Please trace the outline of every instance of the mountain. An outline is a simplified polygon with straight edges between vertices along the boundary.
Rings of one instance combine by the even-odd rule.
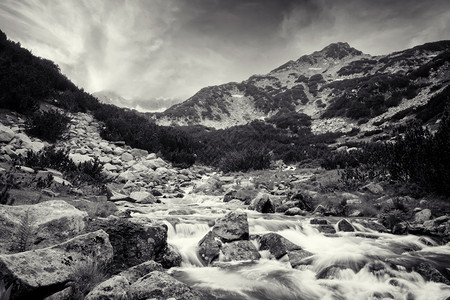
[[[92,95],[98,99],[101,103],[106,104],[111,104],[122,108],[129,109],[133,109],[137,111],[142,113],[151,112],[160,112],[164,111],[169,107],[180,101],[177,99],[158,98],[152,99],[136,99],[138,98],[131,99],[127,99],[112,91],[105,90],[103,91],[94,92]]]
[[[216,128],[226,128],[268,118],[287,111],[302,113],[312,117],[311,129],[316,133],[331,131],[348,132],[355,128],[363,131],[370,131],[404,122],[409,119],[418,117],[426,122],[438,119],[448,101],[449,87],[450,41],[439,41],[386,55],[372,56],[353,48],[348,43],[333,43],[321,50],[301,57],[295,61],[290,61],[264,75],[254,75],[241,83],[233,82],[204,88],[186,101],[171,107],[164,112],[153,116],[157,123],[163,125],[173,124],[182,125],[203,125]]]
[[[128,108],[132,108],[130,107],[129,106],[129,100],[126,99],[114,92],[105,90],[106,91],[102,91],[94,92],[92,95],[98,99],[101,103],[106,104],[111,104],[119,107]]]

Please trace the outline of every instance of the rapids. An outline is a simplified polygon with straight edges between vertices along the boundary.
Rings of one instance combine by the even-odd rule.
[[[182,257],[182,265],[169,271],[174,277],[190,286],[205,291],[211,295],[211,299],[253,299],[257,300],[282,299],[286,300],[295,299],[365,299],[444,300],[450,298],[450,285],[425,280],[421,275],[413,270],[412,266],[420,261],[450,273],[450,244],[439,246],[430,238],[411,235],[401,236],[377,232],[365,227],[355,219],[348,219],[357,230],[353,232],[339,232],[336,227],[337,234],[325,234],[318,231],[310,222],[311,217],[290,217],[279,214],[263,214],[248,210],[242,205],[221,202],[223,197],[189,194],[182,198],[164,199],[163,203],[156,206],[152,205],[124,204],[122,208],[133,210],[132,217],[164,222],[168,227],[168,242],[178,250]],[[204,266],[197,255],[197,244],[210,229],[216,219],[234,209],[242,209],[247,213],[251,240],[259,250],[258,236],[271,232],[276,232],[314,255],[304,259],[302,264],[293,269],[286,255],[278,260],[271,258],[268,251],[260,251],[262,258],[258,261],[223,262],[219,256],[219,261],[210,266]],[[339,219],[328,219],[333,225]]]

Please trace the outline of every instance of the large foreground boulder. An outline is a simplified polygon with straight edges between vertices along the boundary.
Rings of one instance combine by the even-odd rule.
[[[85,264],[90,261],[94,261],[101,265],[106,265],[112,260],[113,254],[113,249],[109,241],[107,233],[102,230],[97,231],[78,236],[61,244],[46,248],[13,254],[8,254],[0,255],[0,277],[5,282],[13,284],[13,299],[41,299],[54,293],[64,289],[66,284],[73,278],[74,270],[80,265]]]
[[[131,284],[135,282],[140,278],[154,271],[163,271],[163,267],[159,264],[153,261],[148,261],[124,271],[99,284],[86,296],[85,300],[124,300],[129,299],[130,289]]]
[[[130,219],[114,217],[109,217],[105,219],[97,219],[89,225],[89,230],[94,230],[103,229],[108,235],[114,250],[114,256],[112,269],[115,271],[120,271],[150,260],[161,261],[164,254],[167,249],[167,226],[163,224],[161,225],[145,225],[133,223]]]
[[[18,247],[25,248],[42,248],[61,243],[69,239],[82,233],[86,226],[85,222],[88,216],[88,213],[77,209],[73,206],[61,200],[51,200],[32,205],[24,205],[12,206],[0,205],[0,223],[3,224],[3,229],[0,235],[3,241],[0,249],[3,253],[10,249],[14,249],[18,251],[28,250],[26,249],[17,249]],[[18,239],[27,239],[27,245],[17,245],[23,243]],[[19,236],[20,231],[24,234],[28,233],[28,236]]]
[[[165,273],[160,271],[154,271],[141,278],[131,285],[130,290],[130,299],[137,300],[144,300],[148,299],[165,300],[170,298],[180,300],[192,300],[196,299],[200,300],[206,298],[201,293],[192,289],[188,286]]]
[[[229,242],[237,240],[249,240],[249,227],[246,213],[240,210],[236,210],[229,213],[223,217],[216,220],[215,225],[212,230],[214,234],[224,242]]]

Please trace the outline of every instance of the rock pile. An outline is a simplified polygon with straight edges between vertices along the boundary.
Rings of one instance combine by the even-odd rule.
[[[13,158],[19,156],[25,156],[28,151],[32,151],[37,152],[43,149],[43,148],[49,144],[44,142],[36,138],[30,137],[24,133],[25,131],[25,122],[19,115],[15,114],[11,114],[6,116],[5,124],[0,124],[0,160],[7,161],[12,161]]]

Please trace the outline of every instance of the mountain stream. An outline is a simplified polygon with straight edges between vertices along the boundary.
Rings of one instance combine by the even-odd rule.
[[[132,217],[161,221],[168,225],[168,243],[177,249],[182,257],[182,266],[170,269],[171,275],[190,286],[206,291],[215,299],[253,299],[257,300],[282,299],[286,300],[303,299],[384,299],[427,300],[450,299],[450,285],[426,280],[411,267],[420,261],[446,272],[450,272],[450,244],[439,246],[430,238],[411,235],[401,236],[378,232],[365,227],[356,219],[348,219],[357,231],[353,232],[341,232],[336,228],[336,234],[321,233],[315,225],[310,224],[311,217],[290,217],[280,214],[263,214],[249,210],[237,203],[222,203],[223,197],[189,194],[181,198],[173,198],[163,199],[163,203],[158,205],[146,205],[128,204],[126,208],[132,208],[133,212]],[[219,261],[209,266],[204,266],[196,253],[198,243],[212,227],[214,220],[235,209],[242,209],[247,213],[251,240],[261,254],[261,259],[253,261],[224,262],[223,257],[219,257]],[[283,257],[278,260],[270,256],[268,250],[261,251],[258,236],[271,232],[275,232],[314,255],[305,258],[299,266],[292,268],[288,258]],[[329,219],[330,223],[335,224],[338,218]]]

